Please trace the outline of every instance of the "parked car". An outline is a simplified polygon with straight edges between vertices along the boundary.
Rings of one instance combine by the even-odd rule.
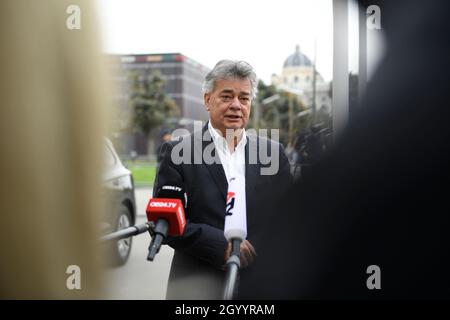
[[[134,183],[131,172],[124,166],[116,152],[113,145],[109,139],[105,139],[105,169],[103,173],[103,182],[106,204],[105,216],[103,218],[103,224],[102,233],[104,234],[116,231],[134,225],[136,220],[136,209]],[[132,245],[132,237],[117,241],[113,241],[107,244],[110,258],[113,265],[124,265],[128,259]]]

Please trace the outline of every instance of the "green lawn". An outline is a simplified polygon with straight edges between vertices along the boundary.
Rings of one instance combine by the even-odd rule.
[[[124,161],[125,166],[132,172],[134,180],[136,186],[151,186],[153,185],[156,173],[156,162],[147,161],[139,160],[134,161],[128,160],[130,161]]]

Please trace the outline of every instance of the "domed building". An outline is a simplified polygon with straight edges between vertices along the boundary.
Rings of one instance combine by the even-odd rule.
[[[273,85],[279,89],[296,93],[307,108],[312,108],[314,92],[313,88],[314,82],[314,64],[306,55],[301,52],[299,44],[295,48],[295,52],[288,56],[285,61],[280,75],[273,74],[271,80]],[[327,113],[331,112],[331,97],[330,90],[331,86],[329,82],[325,82],[320,73],[316,72],[316,91],[315,95],[316,105],[315,103],[316,110],[320,110]]]

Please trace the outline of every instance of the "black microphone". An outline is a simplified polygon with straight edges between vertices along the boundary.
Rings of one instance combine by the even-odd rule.
[[[177,199],[181,200],[182,203],[184,208],[187,208],[188,199],[187,198],[187,194],[182,184],[178,183],[167,183],[157,189],[156,196],[158,198],[164,198]]]
[[[184,209],[187,203],[187,196],[183,187],[175,183],[170,183],[164,185],[157,190],[156,196],[149,201],[146,212],[148,221],[155,222],[154,235],[150,244],[147,260],[153,261],[155,256],[159,251],[163,241],[168,235],[173,236],[178,236],[183,234],[186,222],[185,218]]]

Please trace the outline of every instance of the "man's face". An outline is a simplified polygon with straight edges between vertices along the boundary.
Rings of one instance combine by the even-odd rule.
[[[251,106],[251,85],[250,80],[246,79],[245,80],[233,78],[228,79],[219,79],[215,81],[215,85],[212,92],[204,94],[204,103],[210,115],[211,123],[213,127],[221,131],[224,138],[226,134],[226,129],[237,129],[244,128],[247,124],[249,118]]]
[[[167,133],[163,135],[162,139],[165,143],[166,142],[171,140],[171,134]]]

